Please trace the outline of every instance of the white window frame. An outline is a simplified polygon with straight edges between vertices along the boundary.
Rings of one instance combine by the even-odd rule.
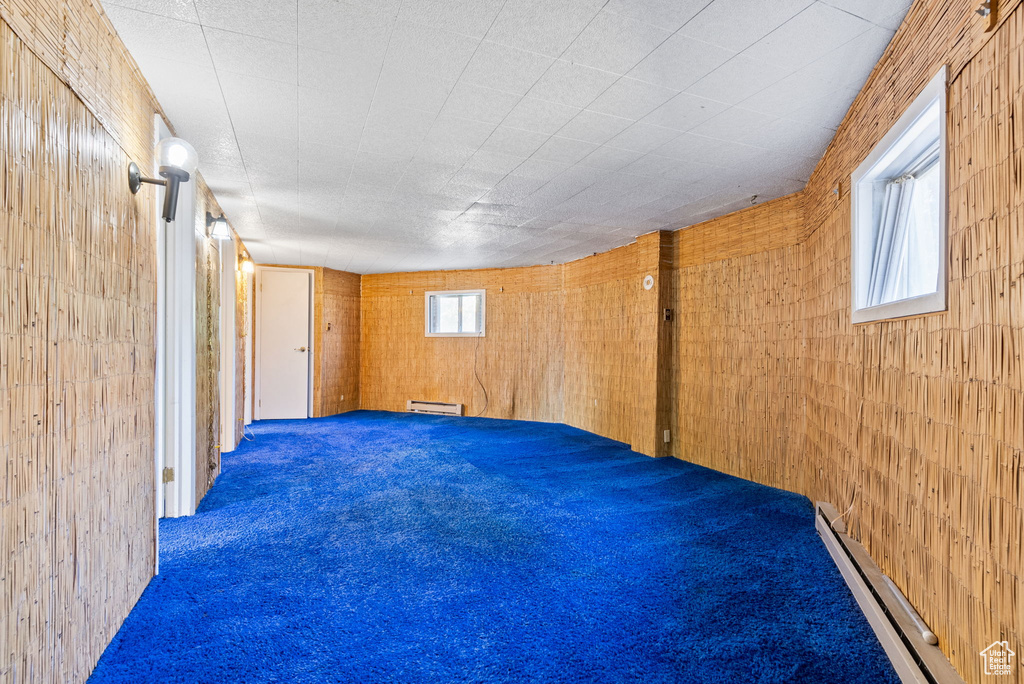
[[[424,302],[425,306],[425,337],[485,337],[486,325],[486,290],[482,289],[474,290],[457,290],[431,291],[425,292]],[[430,301],[432,296],[443,295],[469,295],[471,294],[480,296],[480,332],[448,333],[432,332],[430,328]]]
[[[948,217],[947,162],[947,70],[944,65],[919,94],[900,118],[851,175],[851,319],[856,324],[932,313],[947,310]],[[903,138],[914,126],[925,112],[936,103],[939,109],[939,144],[938,148],[939,196],[939,259],[936,290],[931,293],[869,307],[859,307],[858,303],[864,300],[862,288],[867,287],[872,265],[870,255],[874,247],[871,237],[874,231],[874,192],[860,187],[865,178],[870,181],[876,166],[889,164],[894,156],[903,149]]]

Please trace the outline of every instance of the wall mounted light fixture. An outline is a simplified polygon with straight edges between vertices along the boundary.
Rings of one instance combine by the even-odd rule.
[[[195,150],[189,143],[181,139],[172,137],[161,140],[156,147],[155,154],[161,179],[142,177],[138,167],[134,162],[130,163],[128,172],[130,189],[133,194],[138,193],[142,183],[162,185],[166,188],[162,215],[163,219],[168,223],[174,220],[176,212],[179,184],[188,181],[197,168],[198,158]]]
[[[253,273],[255,269],[254,266],[254,262],[249,258],[247,257],[242,260],[241,264],[241,268],[242,272],[249,274]]]
[[[206,224],[210,238],[221,240],[230,239],[231,236],[226,219],[222,213],[219,217],[214,217],[210,212],[206,212]]]

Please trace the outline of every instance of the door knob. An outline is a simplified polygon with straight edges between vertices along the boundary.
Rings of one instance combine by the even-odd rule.
[[[303,347],[297,348],[296,347],[295,351],[303,352],[306,352],[307,350],[307,349],[304,345]]]

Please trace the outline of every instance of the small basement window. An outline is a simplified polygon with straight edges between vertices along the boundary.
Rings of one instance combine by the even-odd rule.
[[[946,310],[947,225],[946,220],[946,71],[944,66],[852,175],[852,322],[860,323]]]
[[[464,336],[483,337],[485,330],[485,290],[464,290],[462,291],[448,291],[426,292],[426,336]]]

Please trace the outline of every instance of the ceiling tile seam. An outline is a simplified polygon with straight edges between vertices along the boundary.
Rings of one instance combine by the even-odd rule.
[[[213,68],[214,73],[230,127],[232,135],[246,179],[246,183],[249,187],[249,192],[253,199],[252,202],[256,210],[262,232],[266,235],[266,226],[263,219],[261,210],[255,194],[247,163],[238,142],[238,137],[231,111],[226,98],[221,80],[209,46],[209,40],[206,34],[206,28],[202,23],[202,18],[196,5],[196,0],[191,0],[193,8],[200,19],[200,27]]]
[[[889,31],[892,31],[887,27],[879,24],[866,17],[857,14],[843,7],[836,6],[827,0],[817,0],[818,3],[839,11],[871,24],[876,27]]]

